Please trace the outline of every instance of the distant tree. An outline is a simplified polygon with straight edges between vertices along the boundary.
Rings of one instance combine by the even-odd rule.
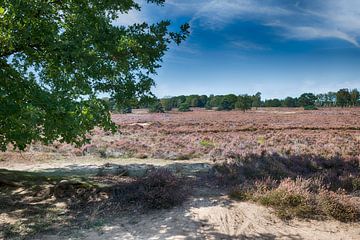
[[[313,93],[306,93],[302,94],[299,98],[299,102],[300,106],[304,107],[307,106],[311,106],[315,105],[316,97]]]
[[[182,95],[180,96],[178,96],[177,99],[176,103],[174,107],[178,107],[181,105],[179,104],[185,103],[187,99],[186,96]]]
[[[316,97],[315,105],[317,106],[321,106],[321,107],[325,105],[326,99],[326,94],[324,94],[320,93],[322,94],[317,94]]]
[[[253,97],[252,97],[248,95],[242,95],[238,96],[238,99],[236,103],[236,108],[240,109],[245,112],[246,110],[250,110],[252,106],[253,102]]]
[[[178,111],[183,112],[187,112],[191,111],[190,107],[188,103],[183,103],[179,106]]]
[[[297,107],[297,100],[296,98],[288,97],[284,99],[283,104],[284,107]]]
[[[164,109],[160,101],[158,100],[155,101],[150,105],[148,110],[150,114],[151,113],[164,113]]]
[[[188,98],[186,102],[189,106],[194,107],[200,107],[202,103],[201,102],[200,96],[198,95],[192,95],[188,97],[189,99]]]
[[[217,109],[220,105],[220,101],[221,102],[224,96],[220,95],[210,95],[209,99],[208,100],[209,103],[211,107],[217,107]]]
[[[217,110],[222,111],[229,111],[233,109],[234,109],[234,108],[229,100],[225,98],[223,98],[218,107]]]
[[[353,89],[350,93],[351,97],[351,104],[352,106],[356,106],[359,105],[360,101],[360,94],[358,90],[357,89]]]
[[[211,107],[210,101],[207,101],[206,106],[205,104],[205,109],[208,110],[212,110],[212,105]]]
[[[261,106],[261,94],[262,93],[258,92],[252,97],[252,107],[255,107],[256,109]]]
[[[336,102],[337,106],[343,107],[348,106],[351,104],[351,99],[352,101],[351,95],[348,89],[341,89],[337,92],[336,97]]]
[[[205,107],[206,103],[207,105],[208,97],[205,95],[201,95],[200,98],[200,103],[198,107]]]
[[[282,105],[281,100],[274,98],[276,99],[271,99],[265,100],[264,105],[266,107],[281,107]]]
[[[325,106],[331,107],[336,105],[336,92],[329,92],[325,94]]]
[[[165,111],[171,111],[173,107],[173,105],[172,98],[164,98],[160,100],[161,104],[163,107]]]
[[[227,111],[231,110],[235,108],[235,105],[237,101],[237,96],[233,94],[228,94],[230,95],[223,96],[218,106],[218,110],[223,111]]]

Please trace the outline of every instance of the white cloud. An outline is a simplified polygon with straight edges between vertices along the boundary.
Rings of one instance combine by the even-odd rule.
[[[286,35],[290,38],[302,40],[322,39],[327,38],[335,38],[343,40],[348,42],[352,44],[357,47],[359,47],[359,43],[357,41],[355,37],[348,34],[339,30],[333,29],[320,28],[312,27],[301,26],[299,27],[290,27],[286,30],[289,30],[284,34]]]
[[[231,45],[235,48],[242,50],[254,50],[263,51],[270,50],[270,48],[268,48],[259,44],[258,44],[251,42],[239,40],[231,42]]]
[[[227,24],[235,20],[244,19],[261,19],[266,17],[279,16],[290,15],[291,11],[277,6],[269,5],[265,2],[260,2],[257,0],[211,0],[204,4],[200,4],[198,9],[195,13],[191,21],[191,22],[200,21],[200,24],[204,26],[212,29],[216,29],[221,28]]]
[[[142,11],[132,10],[128,12],[130,13],[124,14],[120,14],[118,18],[117,19],[113,21],[113,24],[117,26],[123,26],[121,25],[127,26],[132,25],[136,23],[141,23],[145,21],[147,21],[147,19],[145,15]]]
[[[187,14],[192,16],[191,22],[193,29],[198,26],[214,30],[218,30],[235,21],[244,20],[256,21],[260,23],[280,30],[280,35],[291,39],[306,40],[330,38],[338,39],[346,41],[359,48],[360,28],[360,0],[310,0],[296,1],[266,0],[200,0],[196,1],[188,0],[168,0],[168,4],[175,9],[180,14]]]

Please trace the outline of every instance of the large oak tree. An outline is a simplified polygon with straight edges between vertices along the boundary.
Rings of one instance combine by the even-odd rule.
[[[145,23],[128,26],[114,26],[113,21],[121,14],[126,14],[130,10],[140,10],[140,6],[132,0],[0,0],[0,148],[5,151],[9,144],[19,149],[23,149],[33,141],[40,141],[47,144],[57,140],[68,143],[81,144],[86,140],[86,134],[96,126],[109,130],[115,129],[106,105],[98,96],[105,93],[116,99],[120,103],[132,98],[144,99],[152,96],[151,88],[155,83],[151,77],[155,73],[164,54],[172,42],[179,44],[188,34],[188,24],[183,25],[178,33],[168,31],[170,21],[163,21],[152,25]],[[161,5],[165,0],[148,0],[147,2]]]

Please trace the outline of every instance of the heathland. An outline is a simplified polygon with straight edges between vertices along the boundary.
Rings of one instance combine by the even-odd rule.
[[[360,232],[360,170],[360,108],[321,108],[312,112],[297,108],[260,108],[247,111],[229,111],[225,112],[199,109],[189,112],[148,113],[144,110],[135,110],[130,114],[113,114],[112,119],[119,127],[115,134],[96,129],[89,135],[90,143],[79,148],[64,143],[55,143],[48,145],[33,143],[23,152],[9,150],[0,154],[1,180],[0,237],[7,239],[218,239],[315,239],[358,239]]]

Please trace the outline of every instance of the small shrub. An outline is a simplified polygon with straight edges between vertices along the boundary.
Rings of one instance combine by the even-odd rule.
[[[185,103],[183,103],[179,106],[178,111],[181,112],[190,112],[191,110],[189,104]]]
[[[212,110],[212,107],[210,103],[206,103],[205,108],[207,110]]]
[[[252,195],[251,194],[251,193],[246,191],[246,190],[239,187],[235,188],[234,188],[230,191],[229,196],[230,198],[235,200],[242,201],[250,200]]]
[[[360,220],[360,208],[359,203],[352,199],[351,197],[341,193],[336,193],[328,190],[324,190],[319,193],[318,200],[319,207],[324,214],[342,222],[351,222]]]
[[[263,136],[259,136],[261,137],[258,137],[257,142],[259,145],[264,145],[266,141],[266,140]]]
[[[285,219],[289,219],[293,217],[311,217],[316,214],[316,204],[311,194],[308,189],[309,185],[309,181],[298,178],[294,181],[290,179],[286,179],[280,182],[279,187],[275,189],[267,191],[266,193],[255,196],[255,200],[259,201],[262,205],[273,207],[276,211],[277,215],[281,218]]]
[[[143,200],[146,207],[153,209],[157,209],[170,208],[176,205],[180,204],[185,200],[187,196],[186,191],[183,186],[182,181],[177,177],[168,169],[157,169],[152,171],[144,178],[141,181],[143,188]]]
[[[128,114],[132,113],[132,107],[128,107],[130,106],[126,107],[123,107],[119,109],[119,113],[124,114]]]
[[[306,105],[308,106],[304,106],[304,110],[318,110],[318,108],[314,105]]]
[[[290,219],[293,217],[310,217],[314,215],[314,207],[309,204],[308,200],[303,196],[295,193],[291,193],[284,190],[277,189],[269,192],[259,198],[259,202],[264,205],[273,207],[275,209],[278,216],[283,219]]]
[[[358,178],[354,178],[352,181],[353,191],[360,191],[360,177],[356,177]]]
[[[162,105],[160,101],[158,101],[154,102],[154,103],[150,105],[149,110],[148,108],[149,113],[164,113],[164,110]]]
[[[215,145],[212,141],[204,139],[205,140],[201,140],[199,143],[200,145],[204,147],[209,148],[215,147]]]

